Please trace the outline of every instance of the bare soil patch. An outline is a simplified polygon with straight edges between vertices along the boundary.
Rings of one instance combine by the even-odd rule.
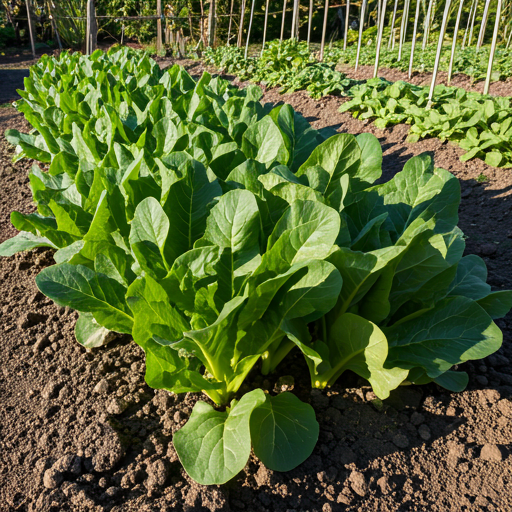
[[[150,389],[144,382],[144,354],[128,337],[120,338],[108,347],[87,352],[72,339],[76,313],[57,306],[37,291],[33,278],[44,267],[53,263],[51,250],[37,250],[0,260],[0,357],[3,362],[0,381],[0,510],[10,511],[248,511],[252,512],[415,511],[508,511],[512,509],[512,315],[497,322],[504,331],[504,343],[499,352],[482,361],[460,366],[471,375],[468,390],[455,395],[434,385],[400,388],[381,406],[365,381],[348,374],[327,392],[310,391],[306,367],[299,354],[266,381],[255,373],[248,384],[273,390],[279,375],[295,375],[295,392],[314,405],[320,425],[320,440],[311,458],[290,473],[272,472],[253,458],[237,478],[223,486],[204,487],[193,483],[183,471],[172,445],[172,434],[185,423],[198,395],[175,395]],[[382,131],[337,111],[342,98],[330,97],[314,101],[303,92],[282,96],[276,91],[266,91],[264,102],[288,102],[317,126],[335,126],[339,131],[353,133],[372,132],[380,139],[384,152],[384,174],[389,179],[413,155],[432,150],[437,166],[446,168],[460,178],[463,196],[459,224],[467,236],[467,253],[481,254],[489,267],[489,281],[495,289],[512,287],[512,172],[489,167],[483,161],[459,162],[460,148],[431,138],[411,145],[405,142],[408,127],[400,125]],[[3,138],[0,143],[0,241],[14,235],[8,216],[14,210],[33,211],[27,176],[31,162],[11,163],[12,150]],[[10,108],[0,109],[0,130],[27,127],[21,115]],[[203,65],[195,63],[190,72],[200,73]],[[489,179],[484,184],[476,181],[482,173]]]

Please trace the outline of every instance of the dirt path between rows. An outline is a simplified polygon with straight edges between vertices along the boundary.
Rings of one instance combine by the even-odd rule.
[[[512,315],[498,322],[505,335],[502,350],[482,361],[460,366],[471,375],[468,390],[452,394],[433,385],[400,388],[381,406],[366,383],[348,374],[327,392],[308,391],[307,368],[299,355],[277,374],[264,381],[255,374],[253,383],[273,390],[278,375],[294,374],[296,390],[311,400],[320,423],[320,440],[311,458],[288,474],[269,471],[254,457],[236,479],[221,487],[206,487],[195,484],[184,473],[171,443],[172,434],[184,424],[198,395],[176,396],[149,388],[144,382],[144,353],[125,336],[108,347],[87,352],[72,339],[76,312],[58,307],[36,290],[34,278],[42,268],[53,263],[51,251],[37,250],[0,260],[0,357],[3,362],[0,378],[0,511],[228,511],[239,512],[426,511],[439,512],[482,511],[509,512],[512,508]],[[301,92],[286,96],[268,90],[263,101],[290,103],[316,126],[335,126],[339,131],[352,133],[371,132],[378,136],[384,149],[384,173],[389,179],[409,158],[424,151],[433,151],[436,165],[448,169],[461,180],[462,194],[460,225],[467,237],[467,252],[481,255],[489,267],[489,281],[495,289],[512,288],[512,171],[491,168],[481,161],[460,163],[458,147],[435,139],[405,144],[407,126],[399,125],[383,131],[336,111],[342,99],[329,96],[317,102]],[[27,176],[31,162],[11,163],[12,150],[3,138],[0,144],[0,242],[16,233],[8,221],[11,210],[33,211]],[[29,129],[21,115],[9,107],[0,109],[0,133],[7,128]],[[202,67],[195,62],[191,72],[199,72]]]

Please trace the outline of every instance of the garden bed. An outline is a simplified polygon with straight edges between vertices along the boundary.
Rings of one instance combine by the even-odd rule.
[[[453,394],[434,385],[399,388],[383,403],[376,399],[369,386],[354,375],[343,377],[330,391],[309,391],[309,376],[294,383],[294,391],[314,405],[320,425],[320,439],[310,459],[288,474],[269,471],[254,457],[239,476],[223,487],[196,485],[185,473],[171,444],[172,434],[185,423],[198,396],[191,394],[176,396],[149,388],[144,381],[144,354],[128,337],[118,338],[112,345],[87,352],[75,342],[73,332],[77,313],[57,306],[37,291],[33,277],[52,262],[52,251],[40,249],[0,260],[1,312],[0,351],[3,363],[0,384],[1,449],[0,468],[0,502],[6,510],[49,511],[71,510],[82,511],[207,510],[256,511],[429,510],[433,511],[508,510],[512,507],[512,401],[512,315],[496,322],[504,330],[504,344],[500,351],[484,360],[460,366],[471,375],[467,391]],[[460,148],[434,139],[405,144],[408,127],[402,124],[383,131],[337,111],[342,99],[331,97],[313,101],[303,92],[282,96],[276,91],[266,91],[263,102],[288,102],[317,128],[329,125],[348,133],[374,132],[383,146],[385,179],[401,169],[407,158],[425,151],[433,151],[436,165],[452,172],[461,180],[462,200],[459,225],[468,238],[466,252],[482,255],[489,269],[489,282],[495,289],[512,288],[512,226],[511,217],[512,173],[490,167],[481,161],[459,162]],[[28,183],[29,162],[11,163],[12,150],[2,137],[0,152],[0,242],[15,234],[8,217],[13,209],[25,212],[33,211]],[[0,109],[0,130],[25,127],[23,117],[11,108]],[[301,357],[295,357],[279,374],[308,375]],[[252,383],[271,390],[280,385],[272,374],[266,382],[255,376]],[[202,66],[195,63],[190,72],[197,74]]]

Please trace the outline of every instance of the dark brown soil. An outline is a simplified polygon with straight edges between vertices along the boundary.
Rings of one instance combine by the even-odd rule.
[[[0,511],[247,511],[251,512],[412,511],[512,511],[512,338],[512,315],[498,322],[506,338],[500,352],[482,361],[460,366],[471,375],[468,390],[457,394],[431,386],[399,388],[380,408],[369,386],[349,374],[328,391],[308,393],[320,423],[320,440],[311,458],[288,474],[269,471],[254,457],[236,479],[221,487],[203,487],[192,482],[182,470],[172,445],[172,434],[186,422],[197,395],[178,396],[148,388],[144,381],[144,359],[142,351],[125,336],[108,347],[87,352],[72,339],[76,313],[58,307],[38,292],[33,279],[42,268],[53,263],[51,251],[37,250],[0,260],[0,357],[3,364],[0,376]],[[387,178],[400,169],[408,158],[424,151],[432,151],[437,165],[453,172],[461,181],[463,196],[459,224],[467,236],[467,252],[481,254],[489,268],[489,280],[495,289],[512,287],[511,171],[491,168],[481,161],[459,162],[460,149],[433,138],[413,144],[404,143],[408,127],[401,125],[383,131],[336,111],[342,99],[329,97],[317,102],[301,92],[286,97],[269,90],[263,100],[270,102],[288,101],[317,127],[332,126],[349,133],[372,132],[378,136],[385,152],[384,169]],[[11,150],[3,139],[0,146],[0,241],[15,234],[8,221],[10,210],[32,211],[27,175],[29,163],[10,163]],[[277,376],[289,373],[295,375],[297,389],[304,390],[308,384],[300,356],[261,385],[273,390]],[[0,133],[7,127],[22,127],[25,121],[10,108],[0,110]],[[475,180],[484,174],[488,180],[481,184]],[[192,72],[199,72],[203,67],[197,64]]]

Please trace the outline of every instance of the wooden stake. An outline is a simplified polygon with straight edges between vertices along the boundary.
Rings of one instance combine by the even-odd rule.
[[[495,24],[491,46],[488,65],[487,74],[484,86],[484,94],[488,94],[489,90],[492,73],[493,62],[496,46],[499,27],[501,14],[502,4],[502,0],[498,0],[496,16],[495,20]]]
[[[422,50],[426,50],[425,49],[427,43],[429,28],[430,20],[432,9],[433,0],[430,0],[426,16],[425,15],[424,26],[424,34],[422,46]]]
[[[324,15],[323,27],[322,32],[321,46],[320,50],[319,61],[322,62],[323,60],[325,41],[327,25],[328,13],[329,4],[329,0],[325,0]]]
[[[216,0],[210,0],[210,6],[208,18],[209,23],[208,24],[208,46],[213,48],[215,41],[216,19]]]
[[[231,4],[229,22],[228,31],[227,42],[227,46],[230,46],[230,42],[232,23],[233,14],[234,0],[231,0]]]
[[[416,9],[415,19],[413,33],[410,60],[409,65],[408,78],[410,79],[412,74],[412,70],[414,57],[414,53],[416,41],[418,24],[420,8],[420,4],[421,0],[417,0]]]
[[[383,0],[381,11],[381,17],[379,21],[379,25],[377,42],[376,49],[376,58],[375,62],[373,78],[377,77],[378,70],[380,57],[380,51],[385,18],[387,0]]]
[[[473,17],[472,17],[470,29],[468,43],[468,47],[472,46],[471,45],[472,38],[474,29],[474,25],[476,17],[477,10],[478,4],[478,0],[476,0],[475,7],[473,14]]]
[[[310,42],[311,31],[313,12],[313,0],[310,0],[309,10],[308,27],[307,44],[309,50]]]
[[[477,50],[482,46],[487,22],[488,18],[488,13],[490,4],[490,0],[486,0],[482,19],[476,48]]]
[[[296,34],[296,30],[297,12],[297,0],[294,0],[293,5],[292,21],[290,38],[294,38]]]
[[[464,37],[462,43],[461,48],[464,49],[469,31],[473,10],[475,6],[477,0],[473,0],[471,4],[469,13],[467,21],[467,25],[465,30]]]
[[[283,3],[282,22],[281,26],[280,41],[281,43],[283,40],[284,32],[285,20],[286,8],[287,0],[284,0]]]
[[[244,20],[246,5],[246,0],[242,0],[241,14],[241,18],[238,36],[237,46],[241,48],[242,43],[243,33],[243,28]]]
[[[35,41],[33,23],[31,11],[31,4],[30,0],[26,0],[26,6],[29,29],[29,32],[33,58],[36,59]]]
[[[249,42],[250,38],[250,34],[252,26],[254,11],[255,4],[255,0],[252,0],[252,2],[250,14],[250,18],[246,42],[245,53],[244,58],[247,59]]]
[[[347,0],[346,5],[345,27],[344,40],[343,49],[346,50],[347,44],[347,40],[349,24],[349,18],[350,4],[350,0]]]
[[[364,28],[364,20],[367,1],[368,0],[363,0],[361,7],[360,19],[359,26],[359,33],[357,51],[356,58],[355,69],[357,72],[359,62],[361,43],[362,45],[362,35]]]
[[[157,0],[157,16],[159,17],[157,20],[157,33],[156,48],[158,54],[162,51],[162,20],[161,22],[162,11],[161,0]]]
[[[267,28],[268,15],[269,7],[269,0],[266,0],[265,12],[264,25],[263,38],[261,54],[263,53],[265,45]]]
[[[446,0],[442,23],[440,31],[439,36],[433,72],[432,76],[432,80],[429,92],[427,107],[427,109],[431,108],[433,96],[437,75],[442,49],[446,28],[448,22],[451,0]]]
[[[96,50],[97,42],[97,25],[96,21],[94,0],[87,0],[87,24],[86,33],[87,37],[86,46],[86,53],[89,55]]]
[[[464,0],[460,0],[459,5],[453,36],[451,52],[449,65],[447,81],[447,85],[450,85],[453,69],[453,65],[457,38],[460,21]]]
[[[397,10],[398,0],[395,0],[392,19],[390,27],[390,37],[388,43],[388,49],[394,49],[395,43],[394,30],[396,19],[396,14]]]
[[[408,14],[408,6],[409,0],[405,0],[403,13],[402,14],[401,26],[400,30],[399,51],[397,62],[401,60],[403,44],[405,40],[405,36],[407,27],[407,23],[406,22]]]

